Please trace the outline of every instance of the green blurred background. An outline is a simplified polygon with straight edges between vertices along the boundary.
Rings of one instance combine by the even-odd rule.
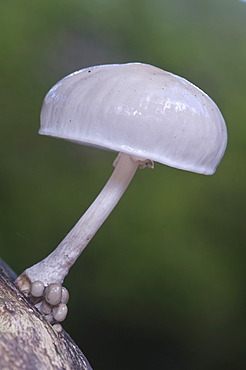
[[[215,175],[207,177],[177,170],[157,164],[153,170],[138,171],[129,189],[116,209],[100,230],[71,271],[65,282],[71,294],[68,317],[63,326],[84,352],[95,370],[200,369],[246,369],[245,279],[245,162],[246,12],[246,3],[238,0],[150,0],[56,0],[52,1],[0,0],[0,105],[1,196],[0,245],[1,257],[18,273],[44,257],[57,245],[86,209],[103,186],[111,172],[115,153],[80,146],[60,140],[38,136],[39,114],[44,95],[55,82],[72,71],[91,65],[135,61],[150,63],[186,78],[206,91],[218,104],[227,122],[229,137],[227,152]]]

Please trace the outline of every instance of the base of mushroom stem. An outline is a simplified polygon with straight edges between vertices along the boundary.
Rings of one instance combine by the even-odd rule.
[[[67,304],[69,299],[69,294],[67,289],[60,284],[54,283],[49,284],[45,287],[41,281],[35,281],[31,282],[29,278],[23,274],[16,280],[16,283],[21,292],[26,296],[30,303],[34,305],[38,310],[39,312],[43,314],[46,319],[53,327],[57,332],[62,332],[62,327],[59,323],[65,320],[68,312]]]

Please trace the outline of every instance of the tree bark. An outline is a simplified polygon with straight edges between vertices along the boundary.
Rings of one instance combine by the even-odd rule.
[[[13,370],[17,369],[26,370],[34,370],[69,369],[92,370],[87,360],[84,355],[65,331],[58,333],[56,331],[44,317],[26,298],[18,289],[14,283],[16,276],[14,272],[0,259],[0,370]]]

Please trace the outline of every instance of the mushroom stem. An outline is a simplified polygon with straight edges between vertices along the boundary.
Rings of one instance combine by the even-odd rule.
[[[133,177],[138,167],[153,167],[153,163],[124,153],[120,153],[114,162],[115,168],[110,178],[100,193],[88,209],[72,229],[52,253],[43,260],[24,271],[17,280],[20,290],[23,274],[32,282],[35,281],[42,281],[45,286],[51,283],[57,283],[61,284],[68,273],[71,267],[103,223],[112,211],[124,193]]]

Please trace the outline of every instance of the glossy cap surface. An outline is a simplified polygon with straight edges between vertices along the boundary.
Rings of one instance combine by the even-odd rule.
[[[150,65],[138,63],[104,65],[82,69],[67,76],[57,83],[46,95],[41,112],[41,121],[40,134],[58,137],[88,145],[96,146],[130,154],[162,163],[176,168],[204,174],[213,174],[223,155],[227,144],[227,131],[223,117],[218,108],[211,98],[198,88],[183,78]]]

